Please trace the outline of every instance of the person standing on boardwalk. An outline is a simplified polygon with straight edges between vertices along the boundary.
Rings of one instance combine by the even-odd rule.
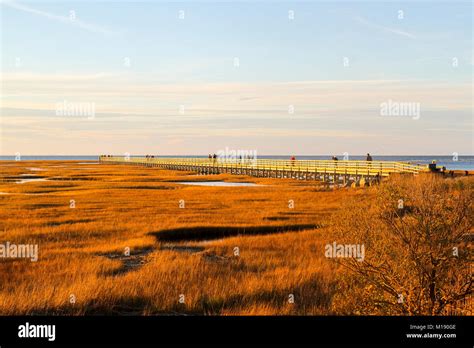
[[[295,164],[295,160],[296,160],[295,156],[291,156],[291,158],[290,158],[292,166],[296,165]]]
[[[332,160],[334,161],[333,165],[334,163],[334,169],[338,168],[337,167],[337,163],[338,159],[337,156],[332,156]]]
[[[372,157],[368,152],[367,155],[366,161],[372,162],[371,161],[373,160]]]

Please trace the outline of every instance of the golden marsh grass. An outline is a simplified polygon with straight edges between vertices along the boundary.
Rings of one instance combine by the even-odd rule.
[[[177,315],[185,314],[228,315],[325,315],[344,313],[335,297],[343,288],[346,268],[324,256],[324,245],[333,242],[332,219],[344,209],[348,209],[347,202],[356,205],[376,200],[377,189],[330,189],[318,183],[284,179],[269,179],[226,175],[198,176],[188,173],[122,165],[85,164],[69,161],[6,162],[1,166],[0,189],[0,242],[39,245],[39,261],[0,259],[0,315],[32,314],[75,315],[94,314]],[[182,185],[177,182],[215,180],[258,183],[258,187],[215,187]],[[17,183],[14,182],[29,177],[48,180]],[[294,208],[289,207],[289,200],[294,201]],[[130,257],[124,254],[129,247]]]

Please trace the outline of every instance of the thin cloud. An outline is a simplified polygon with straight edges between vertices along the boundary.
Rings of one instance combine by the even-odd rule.
[[[411,39],[416,39],[416,36],[408,32],[401,30],[388,27],[372,23],[361,17],[357,16],[353,19],[360,23],[369,27],[378,29],[383,31],[402,36],[407,37]]]
[[[17,10],[29,13],[47,18],[51,20],[60,22],[62,23],[74,25],[91,32],[106,35],[116,34],[116,33],[104,27],[89,23],[76,18],[72,19],[67,16],[63,16],[36,9],[19,3],[7,0],[0,1],[1,4]]]
[[[32,82],[64,82],[85,81],[103,79],[117,76],[117,74],[98,72],[100,73],[88,74],[46,74],[30,73],[27,72],[23,73],[4,73],[2,77],[3,81],[10,82],[19,82],[23,81]]]

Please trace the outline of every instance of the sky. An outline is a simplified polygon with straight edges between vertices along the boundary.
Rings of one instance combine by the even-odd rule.
[[[0,155],[72,155],[109,154],[202,155],[227,149],[256,151],[260,155],[292,154],[307,155],[337,154],[422,155],[474,154],[472,69],[474,65],[472,7],[471,1],[418,1],[402,2],[352,1],[255,1],[152,2],[148,1],[4,1],[0,2],[1,91],[0,102]]]

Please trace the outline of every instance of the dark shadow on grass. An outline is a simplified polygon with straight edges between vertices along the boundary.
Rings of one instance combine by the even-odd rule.
[[[66,204],[58,203],[37,203],[39,204],[35,204],[27,205],[26,208],[29,209],[40,209],[47,208],[64,207],[65,205]]]
[[[167,250],[181,252],[192,253],[198,253],[204,251],[205,248],[204,247],[196,246],[176,245],[165,245],[161,246],[160,250]]]
[[[226,310],[239,310],[253,307],[264,304],[277,308],[287,306],[291,306],[291,314],[300,315],[305,315],[307,310],[311,308],[318,309],[325,313],[329,313],[332,299],[335,293],[337,285],[335,281],[328,282],[316,275],[312,279],[297,286],[271,290],[259,291],[253,293],[245,294],[237,293],[226,298],[218,297],[211,297],[207,295],[202,295],[198,301],[199,307],[195,314],[220,315]],[[289,294],[293,295],[294,303],[288,304]]]
[[[102,315],[127,316],[141,316],[147,304],[147,300],[137,297],[125,297],[123,298],[119,298],[109,305],[99,304],[93,302],[95,301],[90,301],[90,303],[85,306],[85,310],[84,315],[89,315],[93,316]]]
[[[272,217],[268,217],[264,218],[264,220],[273,221],[285,221],[290,219],[290,217],[280,216],[270,216]]]
[[[276,226],[248,226],[244,227],[218,226],[205,226],[187,227],[151,232],[150,234],[155,236],[159,242],[168,241],[189,241],[212,240],[226,238],[236,236],[263,235],[299,231],[318,228],[321,226],[320,225],[310,224],[302,224],[298,225]]]
[[[132,190],[136,189],[137,190],[174,190],[178,188],[171,186],[149,186],[141,185],[143,186],[136,185],[138,186],[128,186],[118,187],[118,189],[123,189]]]
[[[59,221],[55,221],[46,223],[47,226],[57,226],[66,225],[70,225],[78,223],[86,223],[96,221],[92,219],[80,219],[78,220],[73,220]]]

